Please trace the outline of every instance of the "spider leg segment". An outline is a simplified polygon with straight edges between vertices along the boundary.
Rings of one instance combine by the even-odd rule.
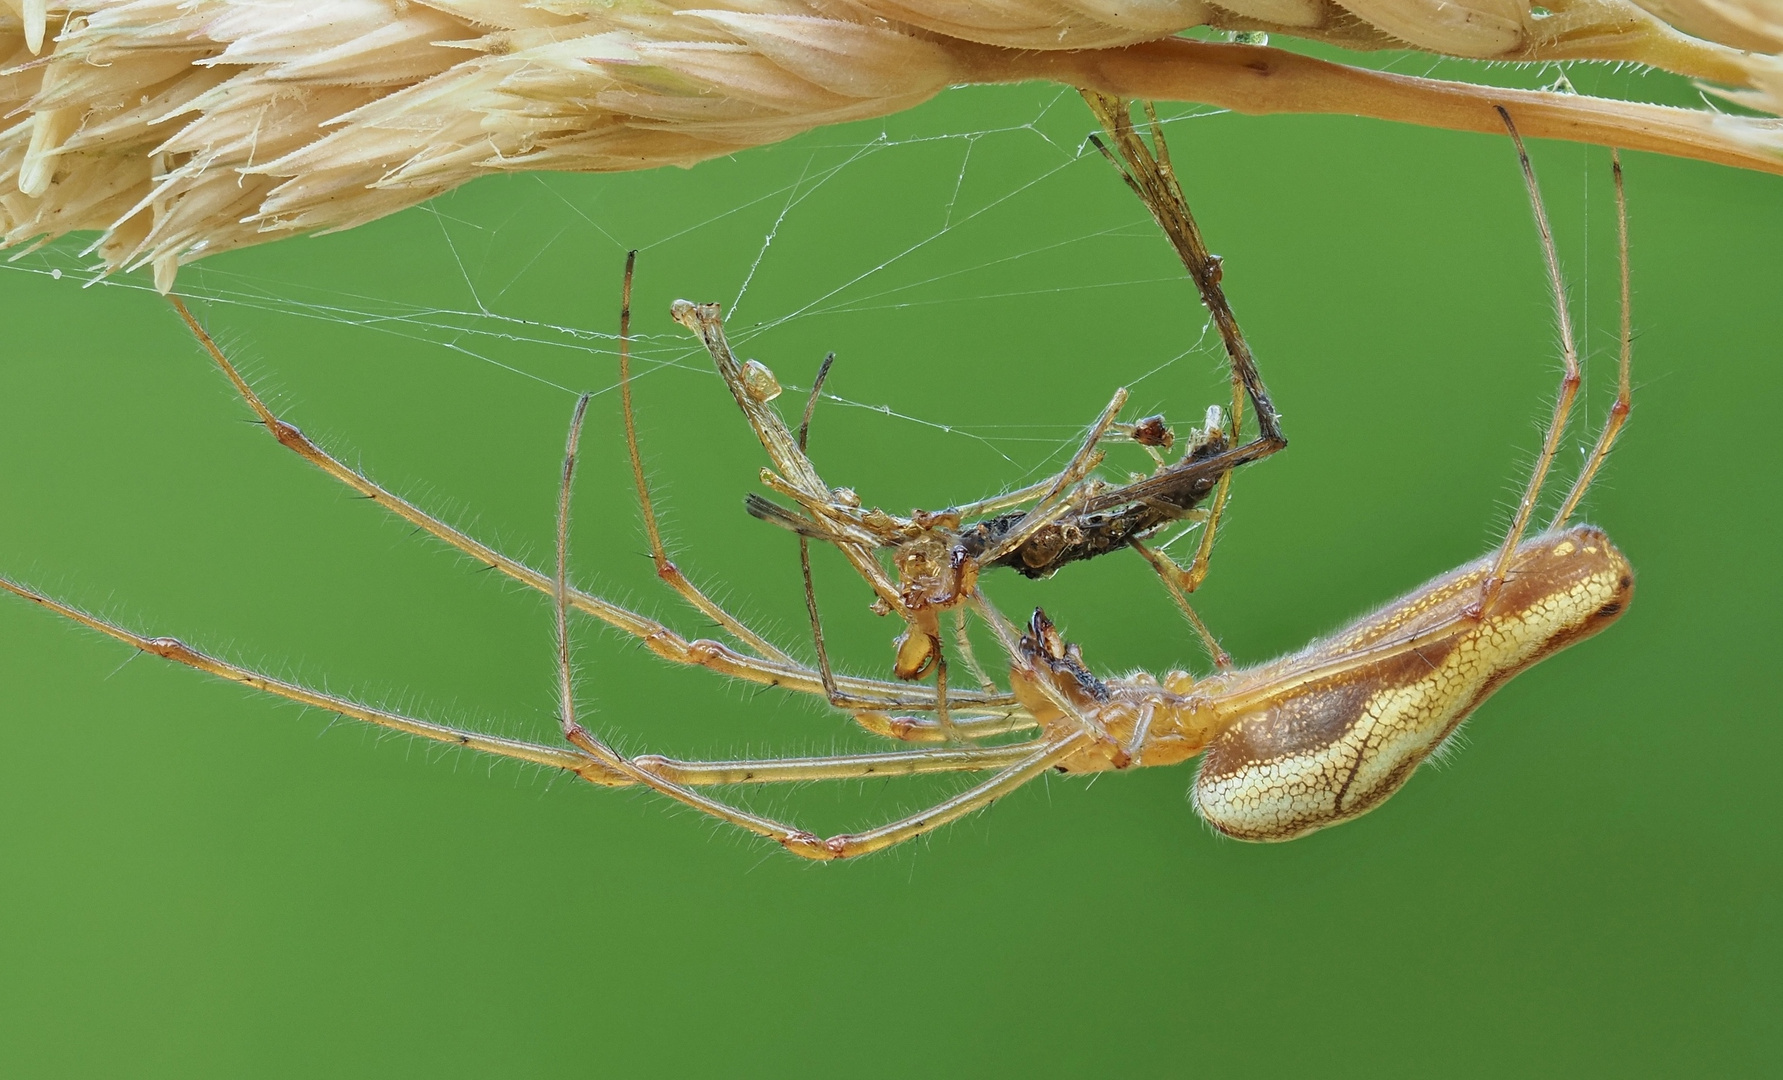
[[[1632,344],[1627,208],[1622,167],[1618,153],[1613,150],[1611,159],[1617,214],[1620,291],[1620,322],[1617,395],[1593,448],[1561,507],[1550,524],[1549,529],[1562,529],[1570,518],[1606,459],[1631,411],[1631,388],[1630,375]]]
[[[78,609],[11,579],[0,577],[0,588],[60,616],[140,650],[235,683],[333,713],[441,743],[466,747],[495,755],[566,770],[597,784],[626,783],[622,777],[572,748],[553,747],[485,735],[406,716],[365,705],[340,696],[310,689],[206,654],[172,637],[146,637]]]
[[[759,656],[785,664],[794,664],[792,658],[738,620],[694,585],[668,556],[660,531],[643,465],[633,406],[630,363],[630,330],[632,289],[637,251],[627,253],[623,280],[619,338],[619,383],[625,436],[632,473],[652,559],[658,577],[692,606],[715,622]],[[834,696],[835,688],[826,671],[825,688]]]
[[[1531,519],[1549,470],[1555,460],[1582,377],[1565,287],[1551,227],[1529,156],[1510,114],[1502,106],[1496,107],[1513,141],[1530,198],[1553,296],[1562,350],[1563,368],[1558,393],[1542,446],[1494,565],[1484,582],[1476,611],[1483,614],[1502,588],[1505,571]]]
[[[1042,740],[998,746],[760,760],[686,761],[652,754],[626,759],[590,735],[564,748],[486,735],[395,713],[267,675],[197,650],[172,637],[146,637],[63,603],[11,579],[0,577],[1,589],[141,651],[291,701],[436,742],[566,771],[590,783],[610,787],[645,785],[781,843],[799,855],[828,859],[868,853],[954,820],[1018,785],[1008,775],[1027,769],[1024,780],[1039,772],[1031,766],[1039,755],[1065,756],[1064,740]],[[950,772],[999,770],[999,776],[924,813],[863,834],[826,839],[732,808],[691,791],[686,787],[857,779]]]
[[[995,800],[1076,751],[1081,732],[1052,741],[1041,740],[1035,745],[993,749],[989,755],[943,755],[942,763],[973,768],[985,767],[986,759],[1006,764],[996,776],[923,812],[865,832],[823,838],[717,800],[621,755],[577,722],[568,625],[567,558],[572,485],[579,442],[589,398],[585,393],[578,401],[571,422],[562,471],[556,531],[557,571],[554,596],[562,731],[567,740],[605,768],[651,788],[694,809],[776,841],[798,856],[817,859],[837,859],[870,853],[933,830]],[[770,774],[779,779],[798,779],[814,770],[783,766],[774,766]],[[907,765],[914,757],[935,758],[934,754],[893,755]],[[841,768],[861,768],[859,757]],[[698,771],[682,764],[680,772]]]
[[[258,396],[179,298],[169,299],[207,354],[234,386],[238,394],[278,442],[357,493],[480,562],[548,596],[555,591],[553,578],[492,548],[397,496],[319,447],[299,429],[279,418]],[[820,675],[796,663],[747,656],[717,641],[686,639],[657,620],[573,587],[567,588],[570,606],[642,641],[652,652],[672,662],[696,666],[755,683],[810,694],[827,695]],[[937,697],[928,687],[839,675],[835,677],[839,694],[850,707],[872,710],[934,710]],[[967,708],[998,709],[1014,704],[1011,695],[967,691],[954,694],[954,705]]]
[[[1533,212],[1555,306],[1562,350],[1563,368],[1555,403],[1537,459],[1504,541],[1482,585],[1480,599],[1468,610],[1471,617],[1482,618],[1505,585],[1507,569],[1529,524],[1562,441],[1583,378],[1554,236],[1531,160],[1511,114],[1501,106],[1496,107],[1515,148]],[[1621,323],[1618,394],[1595,444],[1551,526],[1558,528],[1568,520],[1607,456],[1630,411],[1630,368],[1632,345],[1628,267],[1626,201],[1619,155],[1612,155],[1612,169],[1616,195],[1619,246]]]
[[[949,607],[957,611],[975,594],[980,570],[1004,564],[1029,577],[1044,578],[1068,563],[1135,546],[1159,575],[1220,668],[1231,662],[1186,600],[1205,575],[1234,469],[1286,447],[1274,406],[1220,284],[1220,260],[1208,252],[1173,170],[1157,117],[1150,112],[1152,146],[1136,134],[1127,102],[1086,92],[1084,98],[1107,131],[1114,148],[1094,139],[1170,239],[1217,326],[1230,360],[1232,391],[1229,432],[1217,431],[1219,410],[1211,410],[1207,432],[1192,440],[1179,461],[1169,465],[1158,450],[1175,439],[1160,416],[1124,428],[1115,425],[1128,393],[1119,389],[1059,473],[1015,492],[938,512],[916,511],[906,518],[863,507],[854,492],[824,484],[807,451],[809,422],[818,391],[813,389],[797,439],[771,404],[780,387],[756,360],[739,363],[726,341],[720,308],[678,301],[671,314],[698,336],[769,457],[762,484],[795,504],[792,509],[753,495],[745,499],[748,513],[796,533],[821,676],[829,669],[809,580],[810,540],[834,545],[875,592],[882,614],[896,614],[907,626],[897,645],[894,673],[905,681],[935,676],[935,709],[943,729],[951,729],[947,663],[938,616]],[[1194,560],[1186,570],[1142,543],[1170,523],[1189,516],[1210,495],[1214,501]],[[1105,456],[1100,444],[1113,437],[1143,445],[1159,466],[1152,476],[1117,488],[1091,476]],[[1258,437],[1240,445],[1245,401],[1257,412]],[[877,553],[891,548],[895,575],[881,566]],[[1005,511],[962,528],[964,519]],[[955,626],[963,654],[971,648]]]
[[[1201,640],[1217,668],[1230,668],[1232,660],[1191,604],[1188,597],[1198,586],[1205,572],[1206,564],[1199,560],[1188,571],[1181,567],[1163,549],[1151,547],[1139,540],[1131,540],[1130,546],[1143,557],[1159,576],[1176,604]]]
[[[824,639],[821,617],[815,594],[810,557],[810,538],[801,532],[798,537],[802,584],[821,679],[832,704],[836,704],[837,690]],[[833,351],[824,358],[813,381],[798,433],[797,446],[801,454],[807,451],[810,426],[822,389],[835,358]]]

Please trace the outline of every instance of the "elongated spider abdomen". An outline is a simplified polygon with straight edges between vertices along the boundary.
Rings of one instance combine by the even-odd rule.
[[[1327,640],[1253,673],[1275,689],[1211,741],[1192,789],[1195,807],[1215,828],[1240,839],[1280,842],[1361,815],[1387,799],[1497,687],[1532,664],[1606,627],[1625,611],[1634,584],[1628,561],[1600,529],[1580,526],[1526,540],[1514,553],[1503,588],[1477,618],[1469,613],[1493,564],[1490,557],[1445,574]],[[1242,700],[1247,676],[1240,675],[1231,693]]]

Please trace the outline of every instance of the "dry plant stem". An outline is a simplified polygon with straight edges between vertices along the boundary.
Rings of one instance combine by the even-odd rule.
[[[321,449],[304,434],[272,413],[177,297],[169,299],[201,345],[277,441],[352,490],[471,557],[548,596],[555,592],[552,578],[494,550],[390,492]],[[827,693],[817,675],[797,665],[744,656],[714,641],[689,641],[657,621],[572,587],[568,594],[571,606],[641,640],[653,652],[673,662],[699,666],[751,682],[819,695]],[[847,676],[837,676],[838,690],[850,703],[867,708],[934,709],[936,700],[930,688]],[[955,694],[955,706],[998,707],[1013,704],[1011,695]]]
[[[100,230],[94,249],[109,273],[151,266],[158,289],[171,290],[180,264],[293,233],[346,229],[413,205],[482,175],[529,170],[604,172],[692,164],[837,123],[887,116],[915,106],[949,86],[1045,79],[1123,96],[1204,102],[1246,113],[1352,114],[1479,132],[1494,130],[1493,103],[1518,107],[1528,133],[1655,150],[1779,172],[1783,165],[1776,0],[1640,0],[1552,0],[1540,11],[1524,0],[1343,0],[1307,4],[1252,0],[1244,12],[1180,0],[1007,0],[974,6],[925,0],[801,0],[688,7],[658,4],[360,0],[340,5],[204,0],[78,0],[52,5],[14,0],[0,19],[0,114],[0,243],[27,244],[77,231]],[[1405,49],[1499,63],[1633,62],[1719,86],[1724,99],[1773,117],[1742,117],[1384,74],[1271,49],[1170,38],[1197,23],[1211,30],[1260,30],[1353,50]]]
[[[761,657],[789,665],[794,663],[791,657],[751,630],[713,601],[688,579],[666,553],[643,465],[633,406],[630,365],[630,327],[632,287],[637,251],[632,249],[627,255],[623,280],[619,342],[619,382],[626,442],[635,485],[653,562],[658,577],[693,606]],[[826,687],[833,693],[833,685],[826,680]]]
[[[1555,459],[1582,378],[1565,289],[1553,233],[1525,145],[1509,112],[1499,107],[1499,114],[1514,143],[1534,214],[1555,305],[1563,357],[1563,371],[1551,419],[1535,465],[1495,563],[1483,584],[1479,608],[1484,612],[1502,588],[1505,571],[1533,515],[1538,498]]]
[[[1502,128],[1495,108],[1514,107],[1528,136],[1648,151],[1783,175],[1783,157],[1718,136],[1705,114],[1692,110],[1550,92],[1505,89],[1364,70],[1263,46],[1215,44],[1176,38],[1118,49],[1072,52],[1011,52],[987,49],[982,62],[986,70],[1000,66],[1000,76],[978,80],[1012,82],[1039,79],[1088,88],[1109,96],[1203,103],[1251,115],[1294,113],[1352,115],[1454,130],[1493,134]]]
[[[1570,519],[1607,457],[1631,410],[1631,386],[1630,377],[1632,342],[1630,280],[1629,273],[1627,208],[1622,167],[1618,153],[1612,151],[1612,167],[1617,213],[1620,279],[1620,331],[1617,397],[1587,461],[1549,527],[1555,529],[1562,527]]]

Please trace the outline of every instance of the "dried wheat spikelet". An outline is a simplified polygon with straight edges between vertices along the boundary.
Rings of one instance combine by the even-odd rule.
[[[481,174],[528,169],[611,171],[696,162],[835,122],[895,113],[950,85],[1046,79],[1129,97],[1199,101],[1248,113],[1311,112],[1356,114],[1465,130],[1498,131],[1494,102],[1513,107],[1526,133],[1663,152],[1783,172],[1783,121],[1551,93],[1511,91],[1366,71],[1257,45],[1208,43],[1171,36],[1189,27],[1282,33],[1357,49],[1408,48],[1494,61],[1604,60],[1645,64],[1700,80],[1754,111],[1783,113],[1783,0],[1565,0],[1535,9],[1524,0],[1036,0],[756,0],[687,8],[630,0],[0,0],[0,239],[9,246],[97,229],[96,250],[108,270],[150,265],[164,290],[183,261],[298,231],[345,229],[429,198]]]

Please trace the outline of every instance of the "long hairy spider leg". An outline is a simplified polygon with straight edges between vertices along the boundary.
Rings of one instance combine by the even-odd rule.
[[[637,250],[627,252],[623,279],[619,334],[619,385],[626,445],[652,561],[658,577],[686,601],[760,656],[787,664],[794,662],[790,656],[756,633],[712,600],[688,578],[668,555],[661,534],[642,460],[632,393],[630,353],[631,301]],[[826,678],[826,688],[834,681]]]
[[[1216,487],[1208,515],[1189,567],[1184,571],[1183,584],[1186,592],[1193,592],[1205,578],[1209,567],[1219,525],[1229,498],[1233,475],[1228,472],[1222,475]]]
[[[1190,571],[1186,571],[1165,553],[1137,540],[1131,540],[1128,544],[1145,559],[1166,586],[1167,590],[1205,647],[1213,664],[1220,669],[1231,668],[1232,660],[1191,604],[1188,596],[1200,582]]]
[[[796,851],[815,837],[800,830],[713,799],[641,768],[582,726],[576,718],[575,690],[568,629],[567,554],[572,485],[577,451],[590,395],[582,394],[575,407],[566,446],[558,505],[556,539],[557,572],[554,584],[554,613],[556,626],[561,728],[566,740],[612,770],[688,806],[775,841]]]
[[[852,713],[852,717],[861,728],[874,735],[905,742],[929,743],[950,741],[936,720],[921,717],[895,716],[880,711],[860,710]],[[969,741],[1037,728],[1038,722],[1023,710],[1015,709],[996,714],[967,717],[953,715],[953,726],[958,736]]]
[[[572,748],[544,746],[523,741],[490,736],[411,717],[366,705],[334,694],[314,690],[207,654],[171,637],[147,637],[80,610],[9,578],[0,577],[0,588],[57,615],[150,654],[247,687],[332,713],[434,741],[573,772],[585,780],[608,786],[625,783],[626,779],[603,764]]]
[[[836,702],[837,695],[835,679],[830,664],[823,632],[820,612],[815,595],[810,555],[809,535],[801,531],[797,535],[803,590],[821,678],[832,703]],[[821,392],[836,355],[832,352],[824,357],[813,381],[798,431],[797,446],[801,453],[807,452],[810,427]]]
[[[983,691],[990,693],[997,692],[998,688],[988,675],[975,656],[968,631],[967,616],[965,607],[958,607],[954,609],[953,626],[954,646]]]
[[[548,596],[555,591],[551,577],[499,552],[391,492],[320,448],[299,429],[276,416],[244,379],[177,296],[168,298],[192,334],[276,441],[350,489],[474,559]],[[640,640],[656,654],[671,662],[698,666],[750,682],[813,694],[826,693],[817,675],[804,667],[745,656],[716,641],[686,639],[656,620],[572,587],[569,600],[574,608]],[[935,697],[929,687],[837,675],[838,688],[851,702],[870,707],[933,709]],[[1000,706],[1013,703],[1011,696],[975,694],[956,699],[956,704]]]
[[[1087,736],[1077,732],[1054,742],[1044,742],[988,780],[915,815],[861,833],[843,834],[826,839],[707,797],[690,788],[653,773],[621,755],[576,722],[573,674],[567,637],[568,592],[566,583],[570,504],[575,461],[588,395],[581,396],[573,417],[563,465],[557,524],[557,573],[555,599],[562,723],[566,738],[601,763],[688,806],[774,840],[793,853],[812,859],[842,859],[871,853],[926,833],[969,813],[1021,785],[1074,752]]]
[[[403,715],[286,681],[210,655],[171,637],[147,637],[80,610],[18,582],[0,576],[0,588],[59,616],[142,651],[230,682],[327,712],[436,742],[566,771],[602,787],[634,786],[644,782],[588,755],[581,747],[557,747],[498,737]],[[1033,752],[1039,744],[1029,742],[1000,747],[929,750],[756,761],[685,761],[654,755],[642,755],[633,761],[643,771],[661,771],[668,779],[695,784],[759,783],[912,775],[923,773],[984,770],[1007,767]]]
[[[883,826],[861,832],[841,835],[817,842],[824,854],[811,857],[840,859],[860,856],[886,849],[932,831],[989,805],[1006,794],[1022,786],[1081,749],[1091,740],[1085,733],[1074,733],[1054,742],[1045,743],[1027,757],[986,781],[921,812]],[[806,855],[792,844],[787,844],[789,850]]]
[[[1073,508],[1067,496],[1104,458],[1098,445],[1113,423],[1128,397],[1127,389],[1117,390],[1103,412],[1092,425],[1079,447],[1065,467],[1054,478],[1038,502],[994,544],[977,556],[981,564],[990,565],[1019,548],[1041,530]]]
[[[656,755],[638,755],[632,763],[670,781],[689,786],[759,784],[851,779],[1001,769],[1020,763],[1047,744],[1040,742],[1025,742],[1005,746],[925,749],[909,751],[750,761],[687,761]]]
[[[1557,455],[1582,378],[1564,282],[1560,268],[1554,237],[1530,158],[1510,113],[1503,106],[1495,106],[1514,144],[1533,211],[1555,305],[1563,356],[1563,370],[1557,397],[1540,452],[1498,556],[1483,583],[1480,599],[1470,613],[1481,617],[1502,588],[1506,570],[1531,519],[1548,474]]]
[[[1593,448],[1561,507],[1550,524],[1549,529],[1562,528],[1573,514],[1611,450],[1631,411],[1631,367],[1632,337],[1627,209],[1622,166],[1618,151],[1612,150],[1611,158],[1617,213],[1620,283],[1620,333],[1617,395]]]

